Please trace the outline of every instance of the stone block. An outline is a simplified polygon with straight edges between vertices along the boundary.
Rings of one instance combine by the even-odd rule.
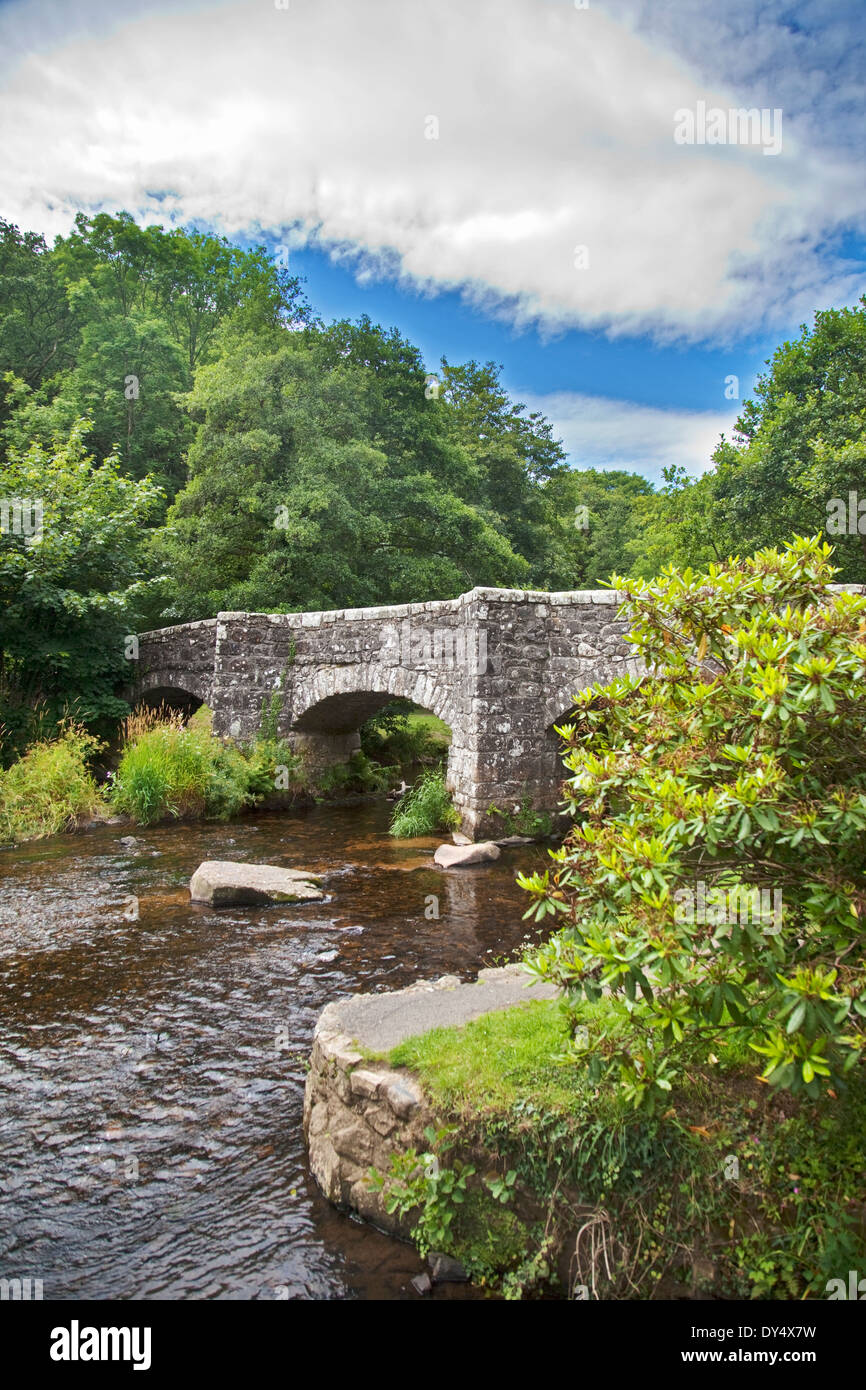
[[[401,1120],[409,1119],[414,1112],[420,1107],[423,1101],[423,1094],[415,1081],[408,1077],[395,1077],[383,1090],[383,1096],[395,1116]]]
[[[352,1096],[369,1099],[373,1099],[377,1096],[382,1080],[382,1075],[363,1068],[355,1068],[350,1074],[350,1089]]]

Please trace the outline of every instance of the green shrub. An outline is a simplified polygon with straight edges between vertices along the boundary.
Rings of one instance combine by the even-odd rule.
[[[365,754],[376,761],[396,765],[402,770],[418,764],[440,762],[450,743],[451,732],[447,725],[436,716],[414,708],[408,701],[397,701],[386,706],[361,728],[361,748]]]
[[[248,791],[256,802],[280,792],[290,792],[301,787],[303,783],[302,760],[283,739],[260,738],[242,751],[247,762]]]
[[[205,731],[183,727],[175,722],[156,726],[139,734],[125,746],[116,772],[111,779],[110,800],[113,807],[144,825],[169,817],[202,817],[228,819],[253,800],[250,766],[238,748],[212,737]]]
[[[389,833],[396,838],[412,838],[431,834],[440,829],[444,830],[459,827],[460,817],[452,803],[446,787],[445,773],[440,769],[432,769],[424,772],[411,788],[400,798],[395,807]]]
[[[384,767],[372,762],[363,751],[358,750],[345,762],[333,765],[325,769],[317,775],[315,781],[317,790],[329,795],[347,793],[370,794],[385,791],[390,784],[392,776],[398,769],[391,767]]]
[[[419,1079],[439,1124],[447,1126],[450,1148],[481,1166],[482,1155],[495,1159],[496,1178],[484,1180],[488,1194],[527,1215],[521,1193],[542,1211],[550,1247],[541,1238],[525,1241],[526,1262],[503,1279],[507,1298],[549,1278],[564,1251],[573,1259],[572,1278],[602,1298],[684,1297],[698,1277],[719,1297],[783,1299],[826,1296],[827,1280],[864,1265],[866,1241],[862,1195],[862,1138],[866,1124],[866,1088],[858,1076],[837,1096],[779,1095],[743,1067],[744,1054],[696,1057],[667,1094],[664,1112],[636,1111],[621,1088],[597,1085],[587,1068],[561,1064],[568,1047],[568,1014],[559,1001],[536,1001],[487,1014],[460,1027],[438,1028],[404,1041],[386,1055],[391,1066],[411,1069]],[[630,1026],[614,996],[585,1007],[586,1017],[615,1048]],[[472,1182],[466,1200],[452,1219],[449,1250],[468,1262],[457,1241],[466,1239]],[[406,1206],[407,1187],[426,1202],[437,1196],[419,1181],[430,1156],[420,1155],[421,1171],[396,1186],[396,1198]],[[502,1275],[514,1255],[499,1235],[489,1263]],[[700,1252],[705,1272],[695,1275],[694,1253]]]
[[[780,553],[769,549],[699,574],[668,569],[653,583],[616,579],[634,623],[629,638],[648,673],[582,692],[572,722],[560,729],[567,751],[566,799],[575,824],[564,847],[551,853],[555,872],[518,878],[535,900],[527,915],[556,921],[561,930],[533,956],[530,973],[563,986],[573,1006],[574,1058],[583,1061],[596,1084],[615,1084],[637,1105],[666,1106],[673,1081],[694,1052],[736,1048],[761,1056],[769,1085],[806,1093],[810,1099],[851,1079],[866,1047],[866,960],[864,954],[866,831],[866,596],[831,592],[830,547],[799,537]],[[628,1029],[614,1043],[583,1016],[583,1004],[609,992]],[[755,914],[755,892],[764,889],[773,914]]]
[[[102,747],[99,741],[76,726],[70,726],[57,738],[34,743],[22,757],[0,774],[0,842],[15,842],[53,834],[74,828],[82,822],[96,816],[106,808],[87,766],[88,759]]]

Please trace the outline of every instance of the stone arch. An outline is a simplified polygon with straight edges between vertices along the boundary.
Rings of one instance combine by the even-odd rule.
[[[394,666],[366,663],[358,663],[340,667],[321,667],[307,680],[296,686],[292,702],[291,735],[296,748],[304,757],[309,767],[315,768],[346,760],[360,745],[359,729],[362,724],[392,699],[403,698],[436,715],[450,727],[452,734],[447,763],[447,784],[458,801],[468,794],[465,775],[466,758],[457,724],[451,693],[430,675]]]
[[[164,704],[172,709],[178,709],[191,716],[202,704],[209,704],[211,699],[211,680],[191,671],[174,668],[163,668],[149,671],[140,677],[133,688],[131,697],[133,702],[154,705]]]
[[[368,663],[357,663],[340,667],[319,667],[311,678],[296,685],[292,705],[292,729],[300,731],[345,733],[356,728],[386,703],[396,698],[407,699],[441,718],[455,732],[455,709],[450,689],[427,674],[397,667]]]

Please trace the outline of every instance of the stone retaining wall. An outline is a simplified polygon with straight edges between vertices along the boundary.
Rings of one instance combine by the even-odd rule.
[[[411,1224],[385,1211],[381,1192],[368,1186],[368,1170],[373,1167],[383,1174],[389,1173],[392,1156],[414,1147],[422,1151],[427,1146],[423,1130],[437,1119],[416,1079],[409,1072],[366,1061],[352,1038],[342,1031],[337,1004],[326,1006],[316,1026],[305,1095],[303,1126],[311,1170],[324,1195],[337,1206],[353,1211],[393,1234],[408,1235]],[[435,982],[423,982],[412,988],[421,991],[450,988],[459,983],[458,977],[446,976]]]

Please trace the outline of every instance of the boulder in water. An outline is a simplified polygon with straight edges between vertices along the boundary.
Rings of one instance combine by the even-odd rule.
[[[437,849],[434,855],[434,862],[441,867],[462,867],[491,861],[500,858],[500,849],[494,842],[486,841],[467,845],[441,844]]]
[[[325,896],[317,877],[306,871],[275,866],[221,861],[206,861],[200,865],[190,880],[190,894],[193,902],[201,902],[216,907],[239,905],[255,906],[323,900]]]

